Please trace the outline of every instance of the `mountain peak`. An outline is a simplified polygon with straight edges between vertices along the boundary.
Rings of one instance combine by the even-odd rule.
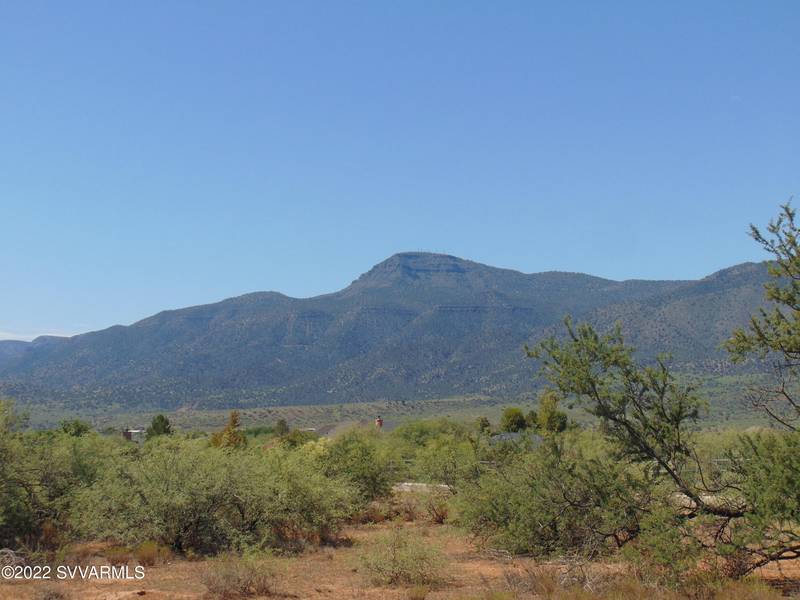
[[[440,276],[462,275],[480,266],[478,264],[452,255],[423,252],[403,252],[395,254],[376,265],[357,280],[358,283],[389,283],[401,280],[412,281]]]

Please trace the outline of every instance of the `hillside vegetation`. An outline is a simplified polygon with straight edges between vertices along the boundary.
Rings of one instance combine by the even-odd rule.
[[[755,312],[747,325],[731,331],[724,348],[735,362],[767,357],[778,366],[777,377],[757,381],[750,390],[753,403],[767,414],[773,427],[743,432],[702,432],[699,420],[708,403],[693,385],[674,374],[664,356],[642,357],[627,343],[620,324],[600,332],[591,322],[566,319],[563,334],[547,336],[525,350],[547,382],[533,408],[505,407],[498,421],[482,415],[468,423],[445,418],[408,421],[387,432],[380,421],[322,437],[314,430],[292,429],[283,418],[268,426],[245,429],[239,411],[231,410],[226,425],[210,433],[179,433],[165,415],[155,415],[140,442],[97,433],[83,420],[66,420],[56,429],[31,431],[9,401],[0,401],[0,546],[8,547],[0,557],[20,568],[100,560],[111,565],[151,566],[167,562],[206,561],[199,586],[186,586],[206,598],[240,598],[303,593],[310,597],[335,591],[317,584],[312,595],[302,582],[285,583],[273,568],[277,557],[301,557],[325,548],[356,547],[349,573],[340,597],[388,596],[457,598],[459,589],[476,589],[465,575],[464,554],[446,550],[447,539],[430,528],[449,528],[457,538],[470,534],[474,548],[507,558],[502,576],[481,574],[483,598],[530,598],[775,598],[778,594],[759,581],[778,563],[795,569],[800,555],[800,403],[796,396],[800,350],[800,238],[794,211],[787,205],[765,234],[754,228],[752,236],[774,256],[764,294],[775,305]],[[365,538],[360,526],[380,526],[378,534]],[[525,557],[527,565],[508,568],[513,557]],[[404,524],[422,519],[429,525],[425,529]],[[47,597],[69,597],[60,588]]]
[[[407,253],[388,258],[339,292],[300,300],[272,292],[250,294],[213,304],[163,312],[126,327],[119,326],[70,338],[43,337],[31,343],[0,342],[0,393],[23,402],[32,401],[83,410],[106,408],[114,410],[242,407],[422,399],[479,394],[504,399],[529,391],[535,365],[524,357],[523,347],[562,331],[561,322],[566,313],[604,329],[621,319],[628,341],[646,358],[661,352],[672,352],[678,371],[719,374],[733,369],[719,346],[733,328],[747,323],[747,316],[761,304],[766,273],[765,264],[742,264],[697,281],[613,281],[581,274],[556,272],[528,274],[488,266],[446,255]]]

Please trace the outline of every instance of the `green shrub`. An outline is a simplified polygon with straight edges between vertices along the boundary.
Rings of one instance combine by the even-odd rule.
[[[148,440],[161,435],[171,435],[173,431],[169,420],[164,414],[157,414],[152,420],[146,431],[146,439]]]
[[[91,424],[85,421],[78,419],[73,419],[69,420],[65,420],[61,421],[60,426],[63,433],[73,437],[80,437],[89,433],[92,429]]]
[[[641,519],[639,536],[623,549],[623,556],[631,563],[638,578],[649,584],[675,588],[687,580],[689,575],[695,573],[702,549],[685,530],[686,525],[675,513],[674,508],[667,506],[655,507]]]
[[[458,489],[467,482],[476,480],[481,472],[475,445],[467,440],[458,438],[452,434],[443,434],[435,438],[431,439],[417,452],[415,469],[418,480],[431,483],[448,485],[453,491]]]
[[[500,430],[506,432],[518,432],[526,429],[527,425],[525,416],[521,409],[514,407],[509,407],[504,410],[500,422]]]
[[[325,475],[317,461],[308,453],[275,449],[264,451],[257,449],[228,452],[209,447],[201,440],[191,441],[176,439],[172,436],[160,436],[150,441],[142,451],[118,460],[95,483],[76,492],[72,524],[76,531],[88,537],[117,539],[129,544],[156,541],[183,553],[210,554],[251,545],[296,547],[334,537],[343,521],[355,511],[354,492],[347,482]]]
[[[16,548],[23,546],[30,551],[51,551],[68,542],[71,534],[67,522],[76,490],[92,484],[106,465],[114,461],[122,451],[123,441],[119,438],[108,439],[90,431],[76,437],[60,430],[40,431],[21,430],[21,420],[10,403],[0,401],[0,547]]]
[[[640,518],[650,502],[652,491],[645,480],[637,475],[636,467],[610,458],[586,458],[577,445],[572,434],[548,440],[532,452],[516,456],[506,464],[484,474],[475,484],[467,485],[454,498],[461,522],[475,534],[513,553],[528,553],[540,556],[557,556],[565,554],[591,556],[608,551],[637,532]]]
[[[298,448],[308,443],[318,439],[318,437],[316,433],[312,431],[306,431],[295,429],[281,436],[280,440],[281,446],[287,449],[293,449]]]
[[[411,532],[401,527],[395,527],[392,531],[381,538],[365,553],[361,557],[361,563],[373,583],[380,585],[404,584],[417,585],[435,584],[441,581],[444,563],[440,551],[428,542],[420,540]]]
[[[323,457],[326,473],[331,476],[344,478],[352,483],[365,503],[388,494],[394,481],[394,469],[388,456],[378,444],[378,434],[372,429],[366,430],[357,428],[348,431],[336,437],[327,447],[327,451]]]

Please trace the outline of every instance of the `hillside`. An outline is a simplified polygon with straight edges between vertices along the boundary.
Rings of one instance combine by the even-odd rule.
[[[764,264],[741,264],[697,281],[613,281],[582,274],[555,272],[528,274],[488,266],[446,255],[404,252],[377,265],[339,292],[302,300],[273,292],[253,293],[212,304],[162,312],[128,326],[118,326],[69,338],[40,338],[30,343],[0,342],[0,393],[28,402],[54,402],[68,407],[157,408],[247,406],[428,398],[477,393],[494,396],[510,396],[530,390],[534,364],[523,356],[523,345],[560,330],[560,321],[566,313],[605,327],[620,319],[643,356],[668,350],[682,369],[711,373],[725,366],[718,344],[760,304],[766,272]]]

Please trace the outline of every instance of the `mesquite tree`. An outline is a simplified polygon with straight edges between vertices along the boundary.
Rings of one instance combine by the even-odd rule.
[[[749,327],[736,330],[725,345],[735,362],[742,362],[751,357],[772,362],[776,377],[772,384],[752,388],[750,397],[754,405],[765,410],[772,419],[792,431],[797,431],[800,420],[800,399],[797,395],[800,370],[800,233],[796,221],[796,212],[789,204],[782,205],[780,215],[768,224],[766,236],[755,226],[751,224],[751,235],[773,258],[768,267],[771,278],[765,285],[765,296],[770,305],[751,317]]]

